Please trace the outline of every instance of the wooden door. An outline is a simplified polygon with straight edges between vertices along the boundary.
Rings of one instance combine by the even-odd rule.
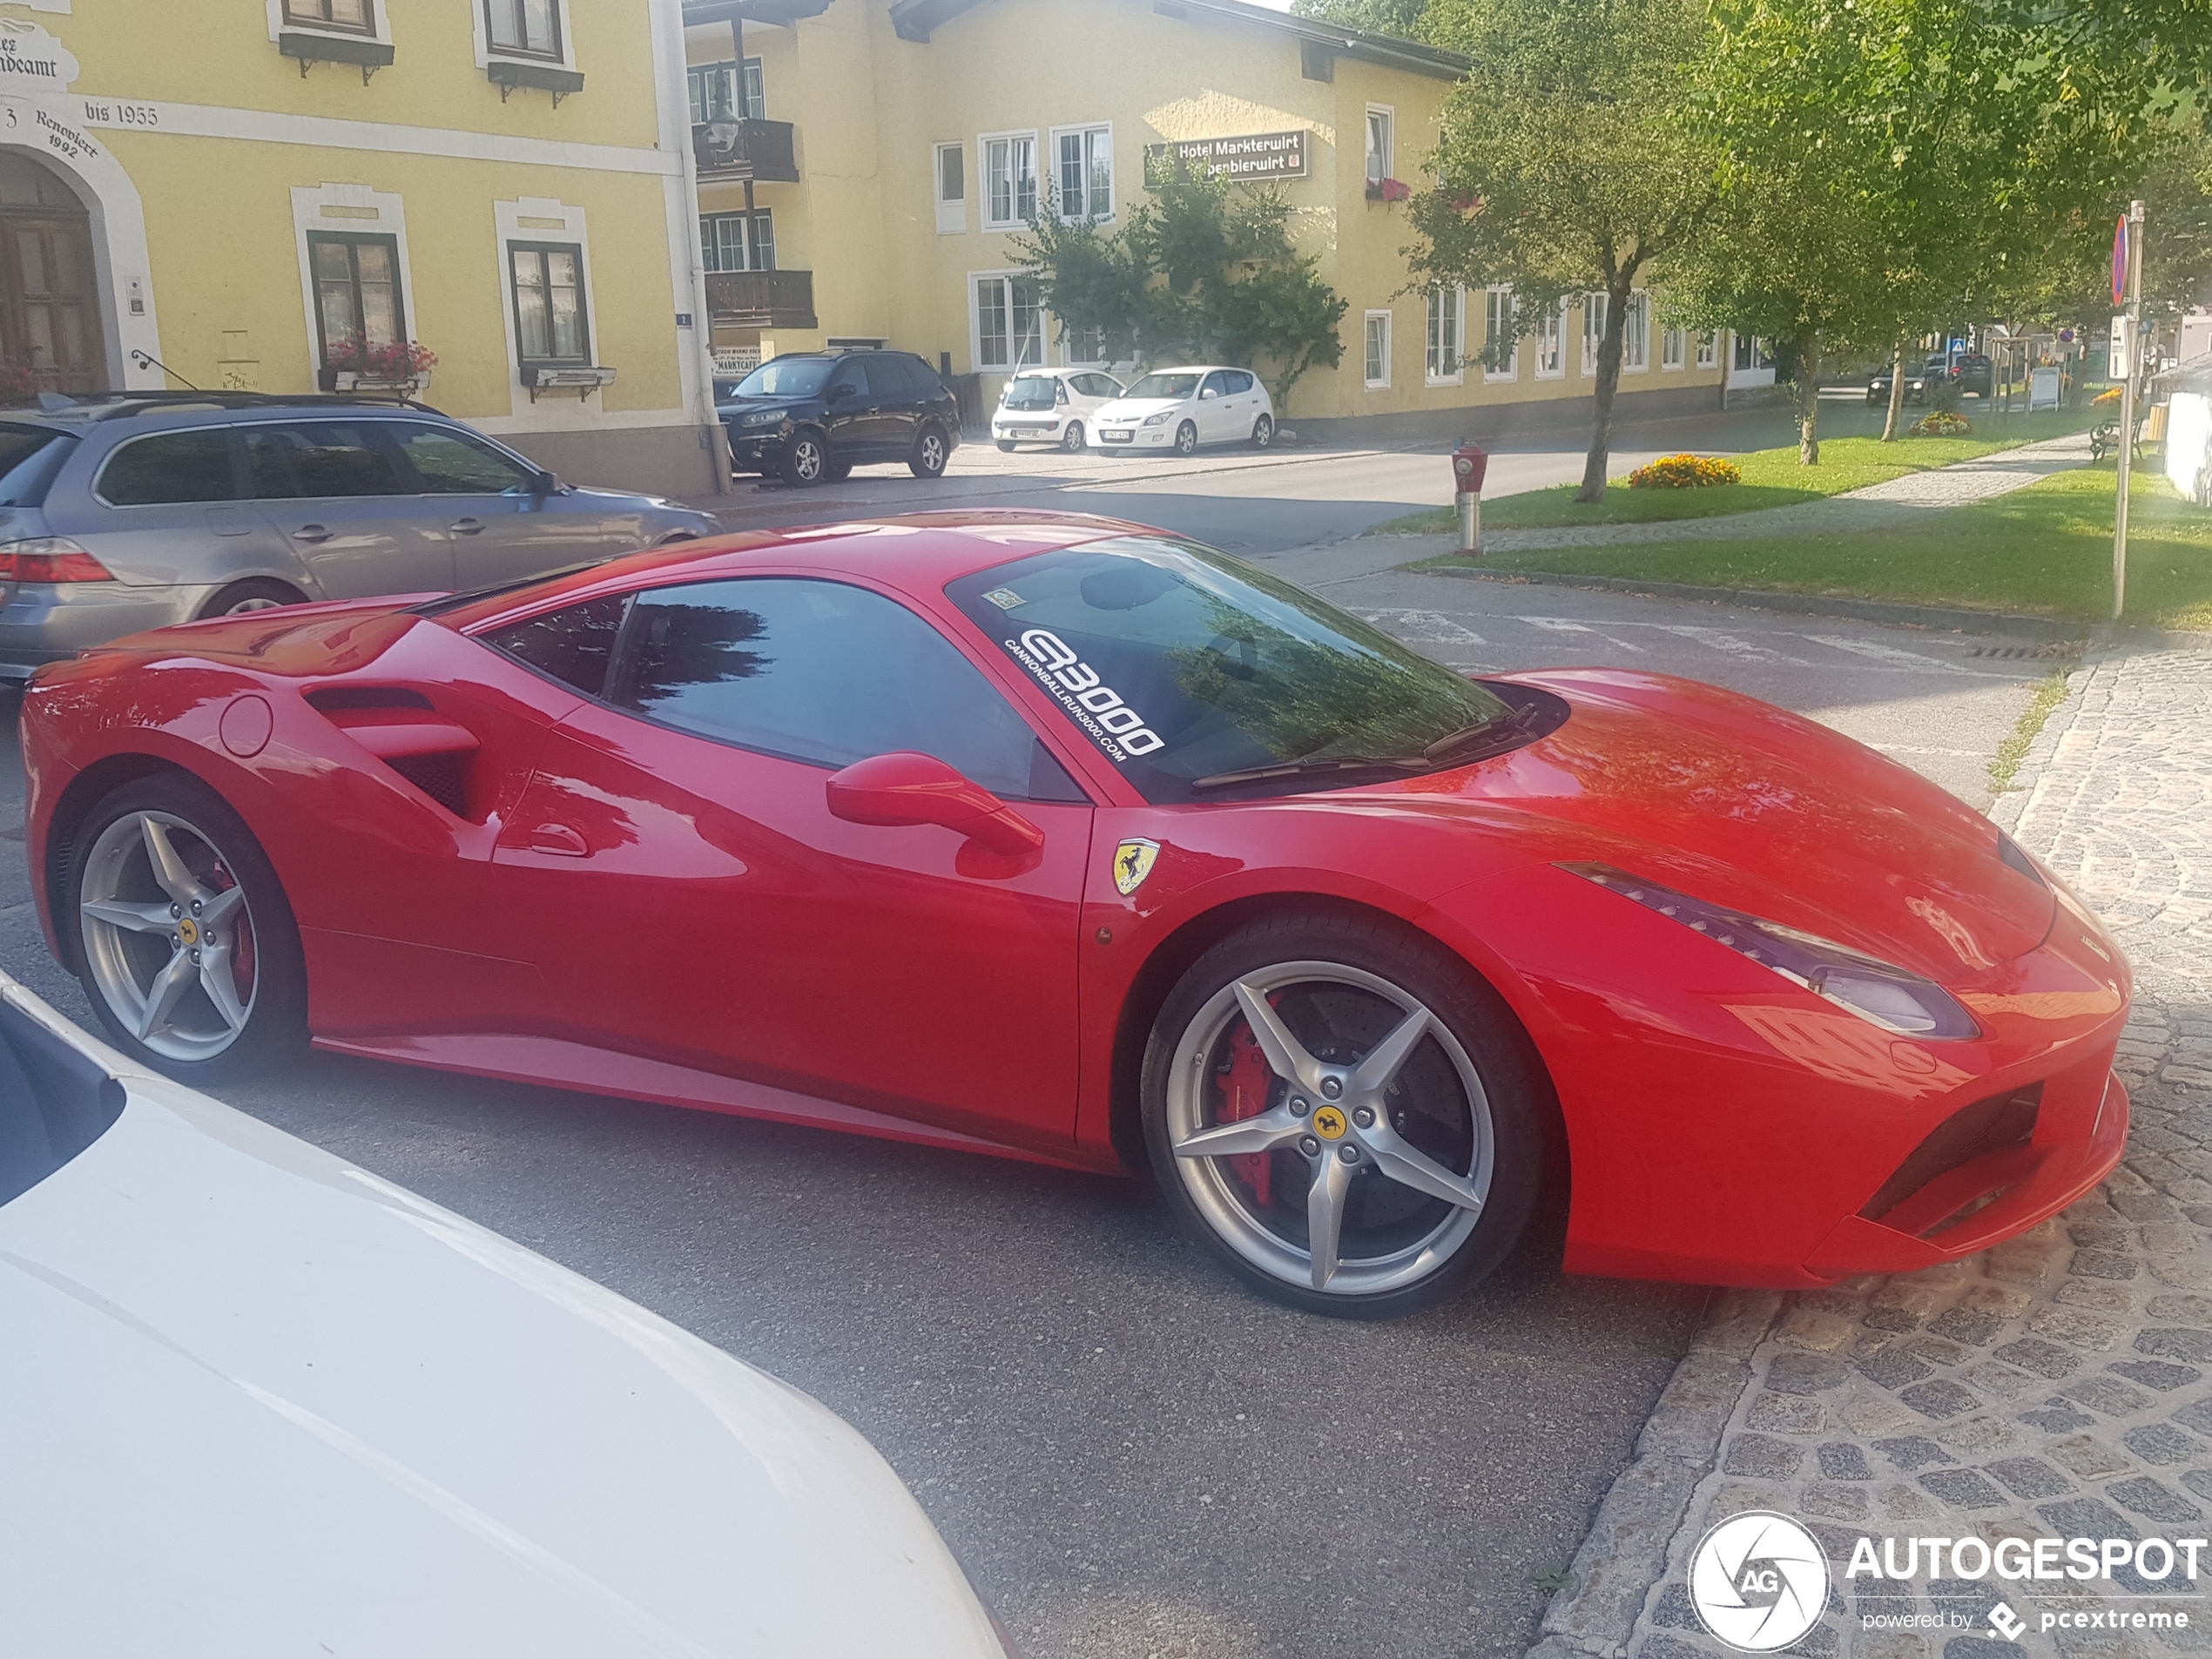
[[[109,383],[95,283],[95,268],[88,226],[82,218],[0,208],[0,370],[28,369],[36,374],[41,388],[74,395],[107,389]]]

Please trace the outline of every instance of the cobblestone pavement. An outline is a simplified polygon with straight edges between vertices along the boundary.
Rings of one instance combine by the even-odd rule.
[[[1800,504],[1716,517],[1635,523],[1486,531],[1481,541],[1486,553],[1692,540],[1730,539],[1876,530],[1915,522],[1925,513],[1987,500],[2031,484],[2046,476],[2087,465],[2091,456],[2086,433],[2039,442]]]
[[[2103,1188],[2050,1224],[1973,1260],[1912,1275],[1858,1279],[1819,1293],[1729,1293],[1672,1381],[1546,1615],[1534,1659],[1588,1655],[1671,1659],[1728,1653],[1703,1630],[1684,1590],[1689,1554],[1710,1526],[1744,1509],[1795,1515],[1821,1538],[1835,1585],[1824,1619],[1791,1651],[1878,1659],[2006,1659],[2030,1654],[2119,1659],[2212,1650],[2212,1603],[2178,1574],[2153,1583],[2122,1567],[2113,1581],[1847,1578],[1858,1539],[2062,1537],[2203,1539],[2212,1527],[2212,652],[2119,649],[2093,653],[2029,758],[2030,792],[2006,797],[1994,813],[2112,922],[2137,968],[2137,1002],[2116,1063],[2135,1101],[2128,1157]],[[2044,1629],[2044,1618],[2116,1609],[2188,1615],[2188,1628]],[[1987,1619],[2001,1595],[2025,1627],[2000,1641]],[[1898,1628],[1915,1616],[1942,1628]]]

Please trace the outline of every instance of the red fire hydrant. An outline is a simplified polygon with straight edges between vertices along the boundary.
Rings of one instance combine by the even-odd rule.
[[[1453,453],[1456,505],[1460,534],[1460,554],[1480,558],[1480,508],[1482,488],[1487,471],[1487,451],[1462,439]]]

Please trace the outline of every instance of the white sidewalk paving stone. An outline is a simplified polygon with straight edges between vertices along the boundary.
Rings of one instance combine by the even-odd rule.
[[[2028,758],[2032,789],[2004,798],[1993,813],[2111,922],[2137,968],[2137,1001],[2115,1064],[2135,1097],[2128,1155],[2105,1185],[2062,1217],[1980,1257],[1917,1274],[1854,1279],[1823,1292],[1729,1292],[1666,1391],[1546,1616],[1531,1659],[1704,1659],[1730,1652],[1702,1629],[1685,1590],[1688,1558],[1709,1527],[1735,1513],[1763,1508],[1797,1518],[1824,1543],[1834,1585],[1825,1615],[1790,1652],[1858,1659],[2008,1659],[2030,1654],[2116,1659],[2212,1651],[2212,1599],[2156,1599],[2212,1588],[2212,1559],[2196,1584],[2118,1576],[2113,1581],[1846,1578],[1858,1539],[2059,1537],[2212,1536],[2212,652],[2110,648],[2092,654]],[[2188,1627],[2043,1629],[2044,1617],[2114,1609],[2188,1615]],[[2016,1641],[2001,1640],[1987,1617],[2000,1598],[2025,1624]]]

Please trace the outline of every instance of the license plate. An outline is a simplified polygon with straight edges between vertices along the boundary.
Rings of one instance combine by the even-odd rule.
[[[1128,443],[1133,442],[1134,435],[1133,431],[1105,429],[1099,434],[1102,442],[1109,443]]]

